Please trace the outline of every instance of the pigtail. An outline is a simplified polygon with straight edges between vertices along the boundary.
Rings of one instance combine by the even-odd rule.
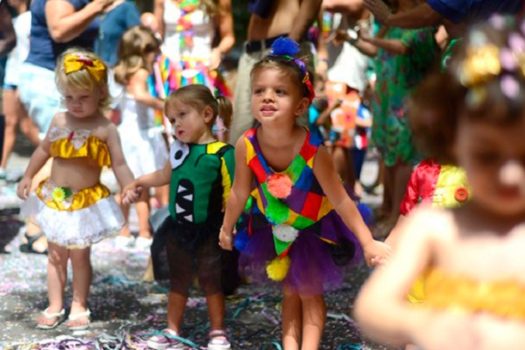
[[[232,119],[233,109],[231,101],[225,97],[221,95],[222,96],[217,96],[216,99],[218,106],[218,117],[222,119],[225,128],[228,129],[230,128]]]

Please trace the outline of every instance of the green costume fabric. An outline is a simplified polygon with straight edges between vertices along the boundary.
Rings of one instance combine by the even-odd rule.
[[[377,76],[376,87],[376,98],[372,105],[374,120],[372,131],[372,140],[382,154],[386,166],[394,166],[398,161],[414,164],[418,161],[418,156],[412,141],[412,136],[406,114],[406,100],[411,89],[416,86],[433,66],[438,56],[438,50],[434,38],[435,28],[426,28],[411,30],[392,27],[386,33],[383,39],[400,41],[410,50],[405,54],[395,54],[379,47],[374,63]]]
[[[170,160],[172,167],[169,207],[170,215],[175,223],[190,224],[202,224],[221,216],[226,199],[229,195],[234,172],[234,150],[232,146],[218,141],[206,144],[185,144],[175,141],[170,149]]]

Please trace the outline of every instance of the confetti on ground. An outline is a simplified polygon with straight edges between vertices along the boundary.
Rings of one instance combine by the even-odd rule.
[[[148,262],[148,252],[135,249],[118,249],[112,239],[101,242],[93,247],[92,256],[94,275],[89,306],[92,312],[92,321],[88,331],[71,333],[63,323],[53,330],[45,331],[35,329],[35,318],[47,305],[46,282],[46,270],[47,256],[18,252],[21,236],[19,230],[22,225],[16,218],[16,212],[0,211],[0,252],[6,246],[11,247],[11,253],[0,253],[1,276],[0,281],[0,349],[19,350],[55,349],[72,350],[107,350],[128,349],[145,350],[147,338],[166,327],[167,282],[143,282],[142,277]],[[234,349],[281,349],[280,307],[281,299],[279,291],[274,288],[250,285],[242,285],[236,294],[227,298],[226,328]],[[368,270],[362,266],[348,275],[342,288],[325,296],[328,309],[327,322],[321,349],[349,350],[362,349],[387,349],[364,341],[350,315],[352,303],[360,286],[368,274]],[[192,289],[187,305],[182,335],[197,349],[205,349],[209,329],[205,299],[196,289]],[[66,292],[66,307],[71,303],[71,271],[69,271],[69,280]]]

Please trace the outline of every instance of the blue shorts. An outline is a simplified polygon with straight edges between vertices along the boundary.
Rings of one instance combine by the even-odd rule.
[[[24,62],[20,68],[20,81],[18,86],[20,99],[34,123],[36,124],[39,129],[41,139],[45,136],[53,118],[56,113],[62,110],[61,105],[61,96],[56,86],[55,79],[55,75],[54,71],[34,65],[30,63]]]

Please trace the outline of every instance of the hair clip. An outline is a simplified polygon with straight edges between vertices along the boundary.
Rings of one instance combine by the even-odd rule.
[[[106,66],[100,59],[96,58],[90,58],[80,54],[76,53],[70,53],[65,55],[63,62],[64,71],[66,75],[85,69],[99,82],[105,77],[106,71]]]

